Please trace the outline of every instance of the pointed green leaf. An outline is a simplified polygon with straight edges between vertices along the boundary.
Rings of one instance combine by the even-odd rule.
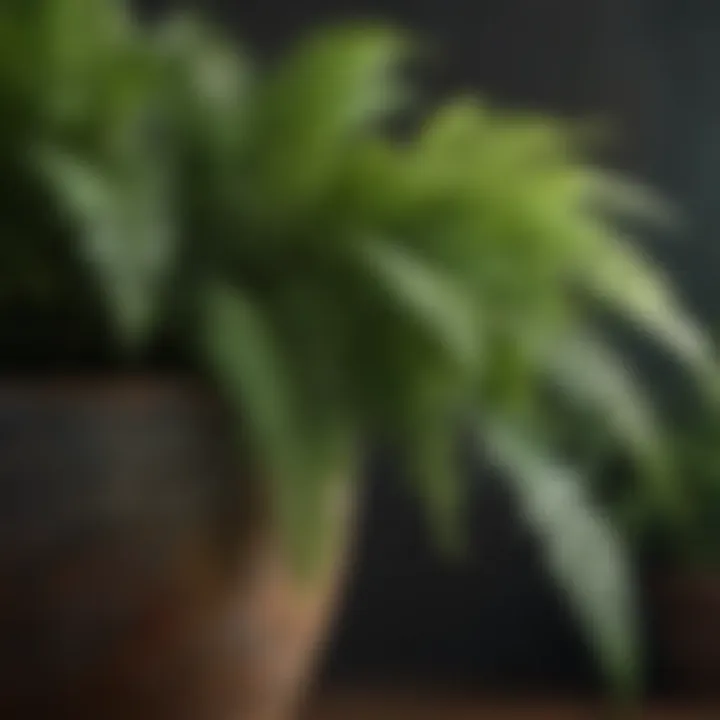
[[[679,220],[679,212],[667,200],[644,185],[632,181],[621,174],[604,169],[585,167],[581,172],[583,182],[588,199],[593,206],[604,213],[609,215],[611,220],[627,218],[667,228],[675,228]]]
[[[334,180],[344,158],[360,135],[388,117],[405,99],[398,75],[398,67],[407,55],[407,40],[399,34],[382,28],[349,26],[315,33],[290,52],[270,79],[258,106],[255,158],[256,181],[259,190],[271,204],[267,209],[273,218],[291,221],[296,212],[305,210],[319,200]]]
[[[452,276],[412,255],[405,247],[387,242],[368,240],[358,244],[358,255],[363,260],[382,291],[392,298],[398,307],[445,349],[460,367],[472,369],[478,362],[480,345],[479,324],[472,297]]]
[[[91,269],[101,290],[105,293],[112,320],[126,349],[136,349],[146,341],[156,319],[164,288],[174,257],[175,236],[166,180],[150,165],[125,175],[111,173],[64,152],[47,149],[37,155],[40,171],[48,181],[61,209],[69,215],[77,230],[75,234],[78,255]]]
[[[634,458],[641,483],[646,484],[647,498],[665,517],[680,519],[686,515],[687,499],[676,473],[675,459],[669,446],[666,429],[662,427],[657,410],[651,403],[638,378],[634,376],[628,360],[614,353],[611,345],[585,332],[557,344],[549,361],[548,368],[552,382],[577,405],[591,410],[617,446],[621,446]]]
[[[329,473],[338,472],[325,455],[319,459],[316,453],[321,449],[305,431],[304,418],[288,360],[271,319],[265,316],[261,305],[235,287],[224,284],[217,284],[207,292],[203,338],[205,352],[217,382],[241,421],[247,425],[260,472],[266,473],[284,547],[290,558],[302,572],[312,569],[326,534],[322,516],[327,482],[337,478],[328,477]]]
[[[154,39],[155,51],[162,61],[167,72],[164,90],[168,90],[180,122],[193,122],[201,145],[208,144],[220,151],[230,152],[244,136],[242,130],[246,117],[246,103],[251,87],[250,60],[234,45],[190,15],[180,14],[171,17],[160,26]]]
[[[304,469],[299,452],[300,446],[298,408],[290,375],[286,366],[286,359],[279,345],[272,326],[257,303],[244,295],[240,289],[222,284],[209,288],[205,309],[204,348],[217,380],[241,417],[246,418],[263,461],[272,463],[271,473],[279,477],[302,476]]]
[[[545,552],[549,568],[566,594],[568,602],[590,643],[596,651],[603,670],[615,691],[624,695],[635,691],[641,679],[641,653],[639,617],[634,577],[628,562],[628,554],[612,525],[586,495],[582,478],[569,468],[553,460],[527,437],[505,425],[494,423],[481,426],[480,441],[486,445],[493,460],[505,471],[523,515],[535,530]]]
[[[587,289],[613,310],[627,317],[635,326],[640,333],[645,333],[660,343],[686,366],[698,373],[704,384],[715,372],[714,352],[708,335],[682,306],[671,289],[672,284],[656,266],[651,259],[642,257],[630,241],[621,244],[618,238],[606,233],[601,233],[588,243],[586,255],[580,267],[580,276]]]
[[[571,399],[583,406],[595,409],[618,441],[626,445],[649,469],[663,460],[663,434],[660,429],[656,412],[650,404],[637,379],[633,374],[627,360],[617,355],[609,344],[588,333],[568,337],[554,346],[548,359],[548,370],[552,382]]]

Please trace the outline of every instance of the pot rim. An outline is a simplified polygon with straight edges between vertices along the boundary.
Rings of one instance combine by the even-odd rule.
[[[21,395],[50,394],[57,396],[71,395],[120,398],[141,394],[147,397],[159,397],[181,394],[195,396],[199,399],[218,399],[222,396],[214,390],[212,381],[197,374],[169,372],[144,371],[96,372],[73,372],[35,375],[9,374],[0,374],[0,402],[4,395]]]

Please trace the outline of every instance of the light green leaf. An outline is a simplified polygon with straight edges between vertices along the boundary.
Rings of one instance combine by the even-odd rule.
[[[112,320],[126,349],[135,350],[146,341],[156,319],[166,282],[174,259],[175,239],[167,180],[151,163],[130,168],[128,173],[111,173],[109,169],[93,165],[69,154],[45,147],[37,156],[38,166],[48,182],[61,210],[67,213],[78,230],[74,235],[79,256],[91,269],[100,288],[106,297]]]
[[[273,202],[267,209],[275,219],[287,218],[291,223],[296,212],[305,210],[319,200],[335,178],[345,156],[359,137],[385,119],[406,101],[397,68],[407,55],[407,41],[402,35],[382,28],[348,26],[315,33],[288,54],[268,83],[258,109],[255,153],[257,189]]]
[[[634,182],[619,173],[604,169],[584,167],[581,171],[585,191],[592,205],[599,210],[609,215],[612,220],[625,218],[667,228],[677,227],[680,212],[663,197],[638,182]]]
[[[656,463],[661,462],[664,454],[663,439],[655,409],[651,406],[637,379],[633,374],[628,361],[614,353],[611,345],[588,333],[567,337],[553,347],[548,360],[548,369],[551,380],[564,394],[581,405],[597,410],[604,424],[621,444],[626,445],[648,470],[655,467]]]
[[[297,474],[301,476],[304,470],[299,455],[299,429],[298,406],[285,358],[270,323],[259,306],[234,286],[219,284],[209,289],[205,309],[204,348],[218,381],[236,409],[249,423],[255,441],[264,459],[272,464],[271,473],[284,478]]]
[[[469,145],[474,146],[487,129],[489,120],[487,111],[476,97],[461,97],[450,101],[435,112],[426,122],[421,132],[418,145],[421,153],[435,162],[449,161],[457,162],[467,150]]]
[[[493,461],[505,471],[523,516],[534,529],[546,555],[548,566],[566,595],[569,605],[593,648],[612,687],[621,695],[635,692],[641,679],[641,649],[637,600],[633,573],[628,563],[628,554],[612,525],[586,495],[583,480],[570,468],[551,459],[544,449],[536,447],[531,438],[499,422],[481,426],[479,440],[486,446]]]
[[[267,475],[271,496],[285,550],[301,572],[309,570],[317,560],[320,545],[325,538],[321,516],[329,472],[342,472],[342,466],[329,468],[325,463],[333,451],[312,442],[314,438],[306,432],[302,410],[287,358],[270,318],[266,317],[261,306],[236,287],[217,283],[208,290],[204,318],[203,338],[204,350],[213,374],[240,421],[246,424],[250,434],[251,448],[259,464],[258,471]],[[322,437],[323,443],[329,444],[330,437]]]
[[[577,405],[592,410],[617,447],[623,447],[635,459],[639,480],[646,485],[648,499],[664,516],[679,519],[685,516],[687,509],[687,498],[677,475],[676,460],[669,446],[666,428],[662,427],[657,409],[652,405],[646,391],[632,371],[629,359],[621,357],[614,352],[611,344],[585,332],[555,345],[548,368],[552,382]]]
[[[178,113],[183,114],[181,120],[195,123],[201,141],[227,151],[243,137],[241,127],[245,119],[246,101],[251,88],[250,61],[235,45],[188,14],[178,14],[165,21],[159,28],[154,40],[156,53],[163,62],[167,73],[164,89],[170,91]]]
[[[188,73],[190,82],[189,90],[195,94],[199,102],[205,102],[211,107],[221,104],[237,102],[241,95],[249,78],[247,60],[238,49],[204,24],[190,15],[184,13],[171,16],[161,25],[155,38],[157,50],[162,56],[180,63],[182,69]]]
[[[657,341],[689,368],[697,373],[704,384],[715,372],[714,352],[708,335],[681,305],[671,289],[672,285],[651,259],[642,257],[631,241],[621,242],[618,238],[606,233],[601,233],[589,240],[586,254],[580,265],[579,272],[584,286],[610,309],[628,318],[640,333],[644,333]]]

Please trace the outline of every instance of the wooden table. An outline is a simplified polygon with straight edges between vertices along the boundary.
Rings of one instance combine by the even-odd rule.
[[[536,700],[507,698],[486,699],[468,694],[463,696],[430,692],[390,692],[353,690],[340,692],[326,693],[310,704],[302,720],[562,720],[602,720],[615,716],[602,709],[602,705],[585,702]],[[720,702],[691,704],[669,703],[656,703],[642,709],[637,714],[630,716],[634,720],[720,720]]]

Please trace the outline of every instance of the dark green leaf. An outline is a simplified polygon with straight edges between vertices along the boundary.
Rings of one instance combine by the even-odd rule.
[[[407,314],[447,351],[461,368],[476,368],[479,361],[480,327],[472,297],[450,275],[412,255],[403,247],[380,241],[364,241],[358,245],[359,257],[366,262],[381,290],[389,295],[402,309],[402,314]]]

